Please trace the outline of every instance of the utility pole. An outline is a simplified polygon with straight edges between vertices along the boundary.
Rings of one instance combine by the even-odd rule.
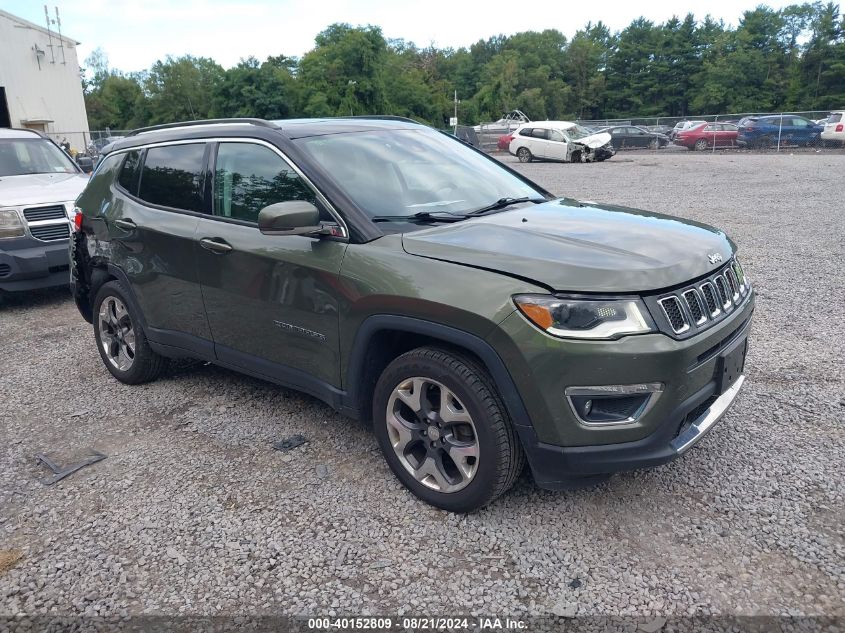
[[[457,95],[457,90],[455,90],[454,95],[454,133],[456,137],[457,135],[458,110],[459,101]]]

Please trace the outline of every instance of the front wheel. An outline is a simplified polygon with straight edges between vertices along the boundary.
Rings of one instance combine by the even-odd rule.
[[[517,152],[517,156],[520,162],[527,163],[531,162],[533,157],[529,149],[524,147],[520,147]]]
[[[424,347],[413,350],[398,357],[385,369],[376,385],[373,402],[374,430],[389,467],[401,482],[419,498],[437,507],[454,512],[471,512],[489,503],[511,487],[524,467],[524,455],[507,413],[487,373],[472,361],[457,354],[435,348]]]
[[[119,282],[113,280],[103,285],[97,293],[93,306],[95,340],[103,362],[111,374],[120,381],[127,384],[138,384],[151,381],[157,378],[167,366],[167,359],[154,352],[149,345],[137,314],[133,314],[127,297],[127,293]]]

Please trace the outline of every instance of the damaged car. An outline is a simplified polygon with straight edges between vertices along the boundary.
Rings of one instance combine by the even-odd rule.
[[[534,160],[544,160],[570,162],[574,163],[604,161],[615,154],[609,133],[596,133],[572,122],[560,121],[544,121],[524,124],[515,131],[508,151],[524,163]]]

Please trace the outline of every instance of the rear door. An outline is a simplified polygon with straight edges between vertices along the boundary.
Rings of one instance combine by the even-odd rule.
[[[239,140],[216,143],[212,165],[212,215],[200,219],[195,245],[201,285],[217,358],[230,365],[276,379],[314,394],[312,377],[322,384],[339,385],[338,336],[338,275],[347,244],[345,239],[263,235],[257,228],[259,210],[270,204],[293,200],[305,200],[322,207],[324,220],[333,221],[326,204],[275,147],[257,140]]]
[[[194,237],[204,203],[204,185],[207,144],[202,141],[155,146],[127,153],[114,187],[117,194],[113,199],[113,205],[103,212],[112,243],[111,261],[125,273],[147,324],[148,336],[155,341],[208,355],[211,351],[210,330],[206,320],[193,252]]]
[[[549,130],[542,128],[535,128],[532,130],[531,141],[531,150],[533,155],[538,157],[547,158],[549,151],[548,143],[549,134]]]

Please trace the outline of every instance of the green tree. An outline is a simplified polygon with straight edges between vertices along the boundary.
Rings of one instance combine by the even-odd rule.
[[[299,97],[296,83],[290,67],[296,62],[285,57],[271,58],[262,63],[251,56],[232,68],[225,71],[216,87],[213,100],[213,110],[216,117],[252,117],[270,119],[278,119],[297,116],[299,111]]]
[[[164,61],[158,61],[154,63],[144,81],[145,97],[145,109],[148,114],[149,123],[154,124],[208,118],[212,117],[214,112],[214,98],[218,91],[224,75],[223,68],[210,59],[187,55],[179,58],[169,57]]]
[[[385,109],[384,71],[388,52],[387,44],[379,27],[353,27],[347,24],[333,24],[316,36],[316,48],[304,55],[299,65],[298,78],[302,82],[303,110],[307,116],[315,116],[383,113]]]

